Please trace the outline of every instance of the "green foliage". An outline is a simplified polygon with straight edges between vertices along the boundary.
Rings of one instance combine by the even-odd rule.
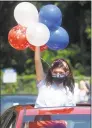
[[[18,74],[17,78],[17,82],[15,83],[5,83],[1,82],[0,86],[1,90],[1,95],[8,94],[12,94],[10,95],[17,94],[36,94],[36,96],[38,92],[37,91],[36,82],[35,75],[30,74],[32,75],[27,75],[23,76],[25,75],[21,76],[23,75],[19,76]],[[79,76],[80,77],[75,77],[75,76],[74,74],[75,82],[79,82],[81,80],[90,80],[90,77],[86,77],[82,75],[80,75],[80,73],[78,70],[75,70],[73,71],[77,73],[75,74],[79,74]]]
[[[15,83],[5,83],[1,82],[1,94],[37,94],[36,82],[35,75],[24,75],[26,76],[22,75],[24,76],[17,76],[17,82]]]
[[[91,30],[90,26],[87,26],[86,30],[85,31],[87,34],[87,38],[90,39],[91,39]]]

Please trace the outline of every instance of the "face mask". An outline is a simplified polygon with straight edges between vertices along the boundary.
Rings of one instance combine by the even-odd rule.
[[[56,75],[52,75],[52,79],[54,83],[55,82],[57,84],[61,84],[64,80],[66,76],[66,74],[54,74]]]

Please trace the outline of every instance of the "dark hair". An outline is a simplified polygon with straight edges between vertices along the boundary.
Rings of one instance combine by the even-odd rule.
[[[63,84],[66,89],[66,85],[73,94],[74,90],[74,80],[72,72],[70,67],[68,63],[63,59],[57,59],[55,60],[54,61],[51,65],[51,66],[48,71],[46,77],[46,84],[48,85],[52,84],[52,76],[51,71],[56,68],[61,68],[62,67],[66,73],[68,70],[69,73],[68,74],[63,81]],[[67,66],[66,66],[62,63],[65,62]]]

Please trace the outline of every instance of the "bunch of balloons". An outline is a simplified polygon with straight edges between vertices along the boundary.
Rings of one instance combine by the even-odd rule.
[[[34,51],[35,50],[35,46],[40,46],[40,50],[42,51],[47,49],[48,48],[52,49],[53,50],[58,50],[66,48],[69,42],[69,36],[67,32],[64,28],[60,27],[60,26],[62,22],[62,14],[60,10],[57,6],[51,4],[44,6],[41,8],[39,14],[37,8],[32,4],[29,2],[21,2],[15,7],[14,12],[14,17],[18,24],[18,25],[14,27],[9,31],[8,38],[10,45],[14,48],[18,50],[23,50],[29,47],[30,48]]]

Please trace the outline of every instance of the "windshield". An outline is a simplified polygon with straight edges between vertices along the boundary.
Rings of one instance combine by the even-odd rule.
[[[73,115],[75,114],[68,115],[70,114],[66,114],[62,115],[61,114],[57,115],[44,115],[38,116],[40,115],[34,116],[24,116],[23,123],[23,124],[22,128],[90,128],[90,124],[91,116],[88,114],[79,114]]]

